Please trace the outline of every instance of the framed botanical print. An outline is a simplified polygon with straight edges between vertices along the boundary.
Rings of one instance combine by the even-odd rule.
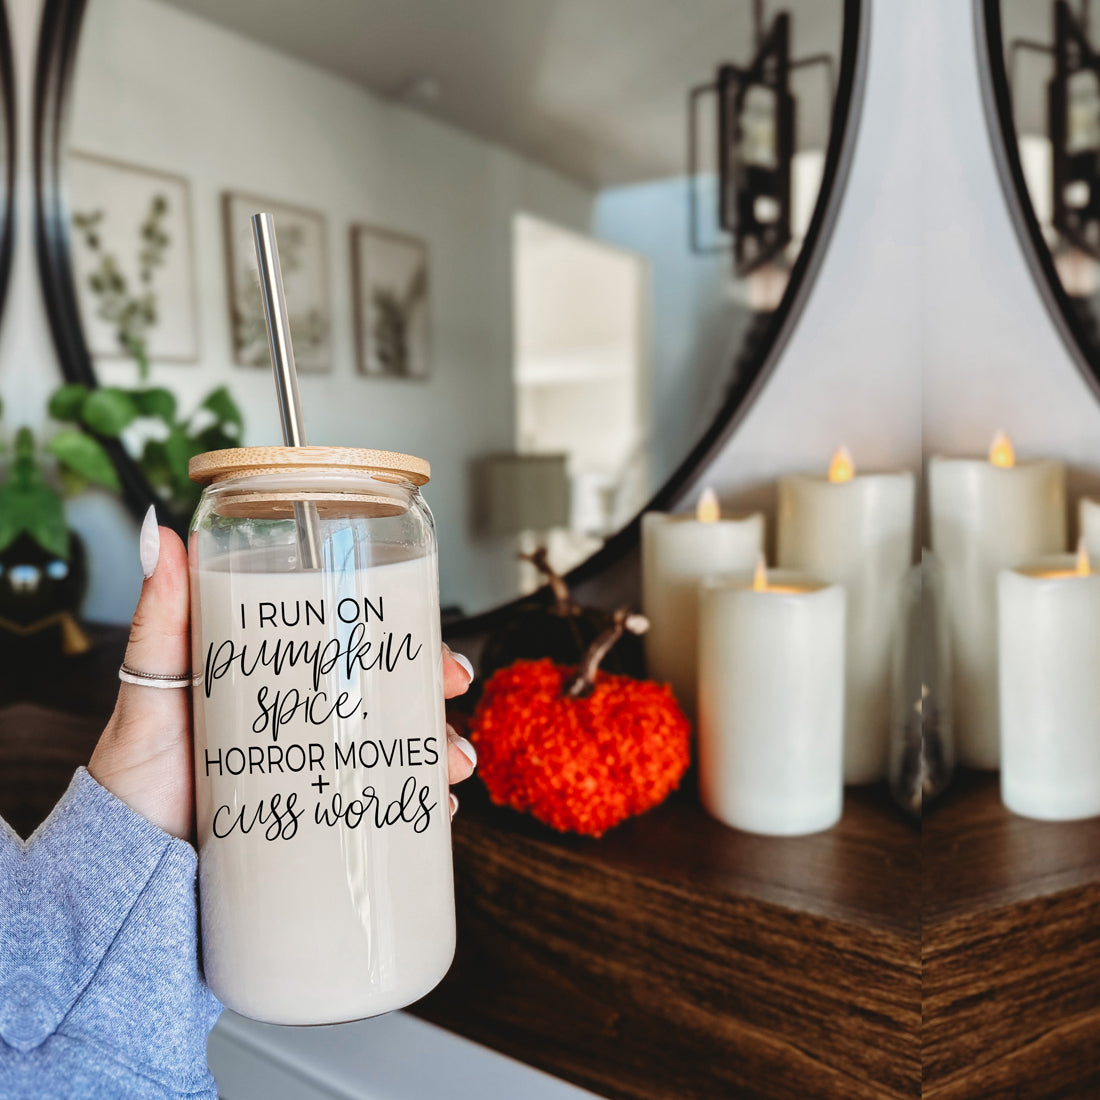
[[[328,283],[326,220],[321,213],[273,200],[235,192],[224,192],[222,201],[231,329],[234,359],[237,365],[267,367],[269,363],[268,341],[250,218],[261,210],[273,214],[296,364],[299,372],[325,372],[331,370],[331,306]]]
[[[68,165],[72,253],[76,286],[87,345],[95,358],[131,358],[144,369],[150,362],[195,362],[199,355],[199,344],[189,182],[184,177],[74,150],[69,154]]]
[[[426,379],[430,372],[429,339],[429,272],[427,243],[420,239],[365,225],[354,225],[351,230],[353,288],[359,373],[370,376],[413,379]]]

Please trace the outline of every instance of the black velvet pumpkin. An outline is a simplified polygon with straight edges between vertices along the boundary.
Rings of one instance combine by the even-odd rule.
[[[566,582],[549,564],[544,549],[522,557],[536,565],[547,578],[547,585],[511,612],[504,623],[488,637],[482,651],[479,672],[480,678],[484,683],[496,670],[509,666],[518,660],[551,659],[556,665],[578,665],[594,640],[612,625],[614,614],[600,609],[581,606],[573,600]],[[643,661],[640,640],[630,635],[606,656],[602,666],[608,672],[638,676],[642,674]]]

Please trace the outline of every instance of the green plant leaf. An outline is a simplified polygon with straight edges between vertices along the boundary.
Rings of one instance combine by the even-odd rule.
[[[97,434],[108,437],[115,437],[138,416],[138,409],[132,398],[123,390],[116,387],[104,387],[92,391],[87,398],[81,411],[82,421]]]
[[[13,457],[8,471],[7,486],[15,492],[42,485],[42,478],[35,450],[35,441],[30,429],[24,426],[17,431],[13,444]]]
[[[214,390],[205,398],[200,407],[213,413],[222,425],[231,424],[236,426],[238,437],[243,427],[243,419],[239,408],[226,387],[222,386]]]
[[[139,460],[140,465],[151,485],[156,489],[171,488],[172,482],[172,473],[164,443],[158,440],[148,440],[145,445]]]
[[[183,430],[177,428],[170,432],[164,441],[165,455],[176,491],[182,496],[191,484],[188,474],[188,465],[191,458],[202,451],[198,440],[190,438]]]
[[[11,507],[10,499],[13,495],[13,491],[10,486],[0,487],[0,552],[7,549],[22,531],[22,527]]]
[[[90,484],[88,480],[65,465],[59,465],[57,473],[62,486],[64,497],[75,497],[84,492]]]
[[[46,489],[35,506],[33,518],[26,528],[29,535],[45,550],[64,560],[69,559],[69,530],[60,496]]]
[[[153,388],[145,390],[131,391],[130,395],[134,401],[140,415],[159,418],[171,427],[175,416],[177,405],[175,397],[169,390],[162,388]]]
[[[35,443],[33,434],[28,427],[22,426],[17,431],[14,442],[14,453],[16,462],[29,463],[36,467],[34,460],[34,453]]]
[[[219,425],[213,425],[193,437],[198,447],[198,453],[239,447],[239,437],[228,433]]]
[[[71,383],[60,386],[51,396],[48,405],[49,415],[56,420],[66,422],[79,422],[81,418],[81,410],[89,392],[88,387],[80,383]]]
[[[83,479],[103,486],[114,491],[119,491],[120,485],[117,473],[106,451],[96,439],[79,430],[71,429],[59,433],[50,440],[47,448],[64,468]]]
[[[45,550],[67,561],[69,554],[69,532],[61,499],[56,492],[40,482],[36,484],[24,485],[7,484],[0,489],[0,550],[7,549],[24,531]]]
[[[0,552],[8,548],[23,531],[23,525],[15,507],[15,499],[18,495],[13,486],[0,486]]]

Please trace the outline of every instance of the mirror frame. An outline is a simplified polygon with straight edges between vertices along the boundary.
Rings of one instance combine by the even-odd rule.
[[[1100,346],[1094,348],[1092,359],[1089,354],[1090,342],[1079,314],[1061,283],[1030,199],[1019,154],[1009,89],[999,0],[973,0],[976,49],[982,97],[988,131],[1000,181],[1012,223],[1035,282],[1066,348],[1095,397],[1100,401]]]
[[[651,510],[668,510],[679,503],[745,417],[778,362],[808,298],[836,221],[853,152],[863,98],[869,43],[869,0],[843,0],[843,28],[830,134],[821,186],[806,235],[778,307],[773,312],[739,375],[702,436],[638,514],[565,578],[573,586],[604,576],[638,549],[642,514]],[[93,361],[83,335],[71,259],[65,181],[65,143],[74,68],[86,0],[44,0],[36,69],[34,113],[35,231],[40,280],[62,374],[66,381],[98,385]],[[124,501],[137,519],[158,499],[135,460],[116,441],[104,440],[122,482]],[[490,630],[524,601],[550,598],[547,589],[444,625],[445,637],[471,636]],[[186,535],[181,517],[174,517],[172,525]]]
[[[15,172],[17,152],[17,131],[15,111],[14,63],[9,20],[6,3],[0,0],[0,156],[2,163],[0,170],[0,289],[0,317],[6,302],[14,254],[15,222]]]

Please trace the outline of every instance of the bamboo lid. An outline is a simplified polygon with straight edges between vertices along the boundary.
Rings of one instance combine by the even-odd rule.
[[[426,461],[407,454],[369,449],[320,446],[269,446],[225,449],[203,453],[192,458],[189,463],[189,477],[199,484],[215,484],[230,479],[265,474],[302,472],[309,470],[329,470],[335,472],[355,472],[397,476],[419,486],[430,481],[430,464]]]

